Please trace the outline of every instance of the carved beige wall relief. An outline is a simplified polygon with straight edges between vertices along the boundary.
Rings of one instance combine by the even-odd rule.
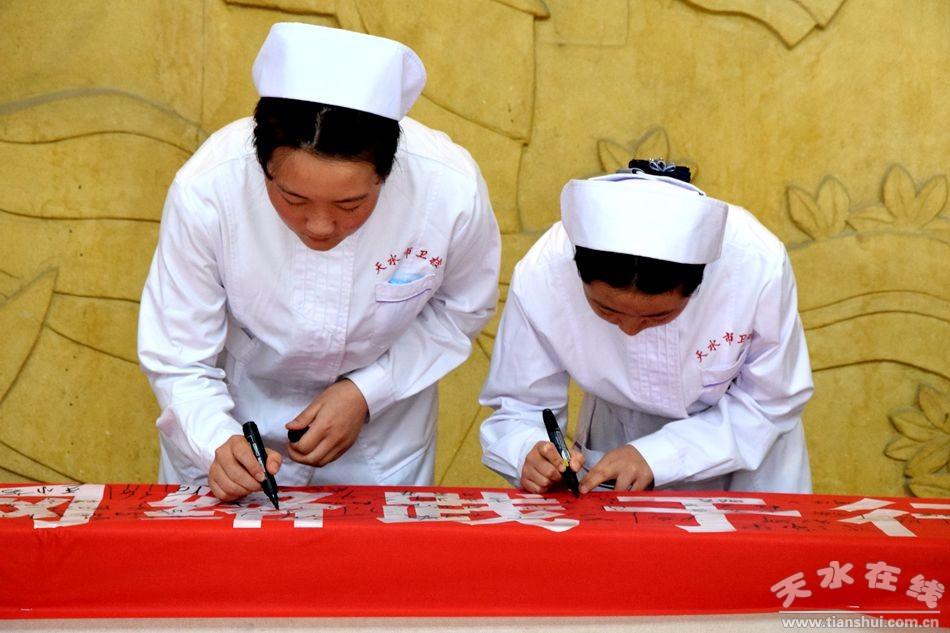
[[[891,412],[890,419],[898,433],[887,445],[886,454],[893,459],[905,462],[904,471],[908,486],[914,495],[924,497],[950,497],[950,396],[925,385],[920,385],[916,406],[897,409]]]
[[[950,271],[942,264],[950,254],[950,235],[946,230],[947,178],[943,175],[934,176],[918,187],[905,168],[897,164],[888,169],[882,180],[879,202],[853,208],[847,188],[833,176],[824,177],[815,195],[795,186],[788,188],[789,212],[795,224],[816,241],[799,244],[790,251],[799,281],[800,309],[809,344],[818,393],[806,417],[817,483],[831,490],[856,489],[853,480],[890,494],[906,494],[900,464],[879,458],[881,453],[911,459],[910,445],[890,443],[889,410],[911,400],[919,382],[950,385]],[[912,477],[909,490],[915,493],[926,489],[924,483],[914,484]],[[905,474],[922,476],[915,461]],[[935,406],[927,406],[935,423],[939,423]],[[908,417],[891,413],[895,425]],[[921,391],[922,397],[931,403],[930,391]],[[835,441],[815,441],[829,436]]]
[[[756,20],[772,30],[790,47],[794,47],[806,37],[816,28],[825,28],[834,16],[844,0],[684,0],[698,7],[712,12],[743,15]]]

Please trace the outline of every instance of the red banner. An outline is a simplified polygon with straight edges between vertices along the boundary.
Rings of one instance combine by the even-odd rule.
[[[351,487],[281,488],[279,512],[259,492],[235,503],[220,503],[205,487],[150,485],[66,485],[0,484],[0,618],[129,617],[612,615],[776,612],[818,614],[862,613],[950,623],[942,608],[950,564],[950,500],[698,492],[592,493],[576,499],[565,491],[536,496],[509,489]]]

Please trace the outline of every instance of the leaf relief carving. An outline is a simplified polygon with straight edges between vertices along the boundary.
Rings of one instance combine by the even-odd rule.
[[[827,176],[819,187],[818,193],[815,198],[799,187],[790,186],[787,190],[790,217],[798,228],[816,240],[837,234],[845,228],[845,222],[850,206],[850,196],[840,181],[832,176]]]
[[[946,205],[947,197],[947,179],[943,175],[931,177],[920,189],[916,188],[913,178],[903,166],[895,165],[890,168],[885,176],[882,189],[882,199],[886,208],[893,217],[895,226],[907,229],[919,229],[936,218]]]
[[[950,413],[950,396],[926,385],[921,385],[918,390],[917,407],[906,407],[891,412],[890,419],[898,434],[887,445],[884,452],[890,458],[905,462],[904,473],[911,492],[916,496],[939,497],[950,496]]]
[[[894,165],[886,171],[881,185],[880,202],[851,209],[851,200],[848,191],[836,177],[828,175],[822,181],[815,196],[800,187],[791,184],[786,191],[790,218],[796,226],[815,241],[842,233],[848,225],[858,232],[872,232],[886,230],[905,232],[924,232],[943,241],[950,241],[950,219],[941,215],[947,203],[948,191],[947,176],[935,175],[918,188],[909,172],[902,165]]]

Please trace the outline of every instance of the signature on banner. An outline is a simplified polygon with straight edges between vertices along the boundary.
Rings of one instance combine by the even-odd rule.
[[[556,498],[516,491],[436,490],[389,491],[338,486],[319,490],[282,489],[280,493],[281,510],[274,510],[262,492],[254,493],[234,502],[223,502],[214,497],[207,486],[113,485],[78,485],[12,486],[0,488],[0,518],[30,519],[34,528],[73,527],[95,520],[209,519],[231,521],[234,528],[260,528],[263,521],[286,521],[298,528],[322,528],[329,517],[356,516],[386,524],[453,523],[479,527],[516,523],[561,533],[588,522],[602,522],[609,516],[632,515],[631,530],[647,524],[660,525],[689,534],[722,534],[764,529],[779,530],[829,531],[833,526],[875,531],[889,538],[917,538],[912,526],[950,519],[950,503],[864,498],[844,504],[831,498],[812,497],[769,499],[748,496],[618,495],[596,494],[566,504]],[[614,500],[605,506],[601,500]]]
[[[145,512],[144,516],[151,519],[220,519],[233,516],[232,527],[237,528],[260,528],[264,518],[291,519],[295,528],[323,528],[324,513],[333,510],[340,510],[344,506],[321,503],[322,499],[334,493],[320,492],[285,491],[280,495],[281,510],[274,509],[269,500],[262,492],[253,493],[235,502],[222,502],[211,494],[209,488],[204,486],[181,486],[178,491],[169,494],[162,500],[148,504],[151,509]]]

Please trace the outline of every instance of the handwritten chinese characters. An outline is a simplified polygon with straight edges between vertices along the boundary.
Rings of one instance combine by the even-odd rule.
[[[30,517],[35,529],[77,526],[86,524],[95,513],[103,496],[104,485],[86,485],[57,485],[10,487],[0,489],[0,518]],[[62,513],[53,512],[62,507]]]
[[[943,520],[950,520],[950,502],[946,503],[909,502],[910,507],[916,510],[944,510],[948,512],[942,514],[922,512],[912,512],[889,508],[895,502],[868,498],[864,498],[859,501],[837,507],[836,510],[847,512],[860,512],[869,511],[859,515],[841,519],[842,522],[859,525],[866,524],[872,525],[888,536],[897,537],[915,537],[915,533],[898,521],[898,517],[910,514],[914,518],[918,519]]]
[[[179,490],[168,495],[160,501],[148,505],[155,509],[144,512],[146,517],[161,519],[189,518],[210,519],[221,518],[221,514],[233,517],[233,528],[261,528],[263,518],[292,519],[294,528],[323,528],[324,513],[333,510],[341,510],[343,506],[321,503],[320,500],[332,494],[328,492],[312,493],[296,491],[280,493],[280,510],[275,510],[263,492],[254,493],[236,502],[224,503],[212,496],[208,487],[198,486],[182,486]]]
[[[729,522],[727,515],[744,514],[752,514],[791,517],[802,517],[797,510],[780,510],[776,511],[754,508],[749,510],[747,506],[762,506],[766,504],[762,499],[749,498],[714,497],[696,498],[649,496],[618,496],[617,501],[624,503],[660,502],[681,504],[683,508],[647,506],[605,506],[605,510],[613,512],[683,514],[692,516],[696,520],[696,525],[677,525],[677,527],[689,533],[731,532],[736,530],[735,526]],[[748,509],[720,508],[719,505],[733,505],[746,506]]]
[[[513,497],[503,492],[481,492],[481,499],[466,499],[455,493],[421,492],[385,492],[386,504],[383,508],[384,516],[378,520],[387,523],[397,523],[439,521],[459,522],[468,525],[494,525],[511,522],[536,526],[556,532],[566,531],[578,525],[578,519],[563,518],[564,509],[555,499],[548,499],[536,494],[517,494]]]
[[[453,523],[471,526],[524,525],[560,533],[584,525],[636,531],[650,529],[695,535],[753,532],[865,534],[893,538],[910,538],[937,533],[950,537],[950,500],[883,499],[732,493],[720,496],[676,493],[591,493],[577,500],[563,492],[540,496],[513,490],[433,489],[396,490],[383,488],[338,486],[315,489],[283,488],[280,493],[281,511],[274,510],[260,492],[231,503],[219,502],[206,487],[198,486],[74,485],[11,485],[0,489],[0,519],[28,519],[34,528],[77,526],[102,520],[203,519],[228,520],[235,528],[260,527],[271,521],[290,522],[295,528],[323,527],[327,520],[362,520],[385,523]],[[829,585],[843,582],[848,570],[843,567],[830,571]]]

